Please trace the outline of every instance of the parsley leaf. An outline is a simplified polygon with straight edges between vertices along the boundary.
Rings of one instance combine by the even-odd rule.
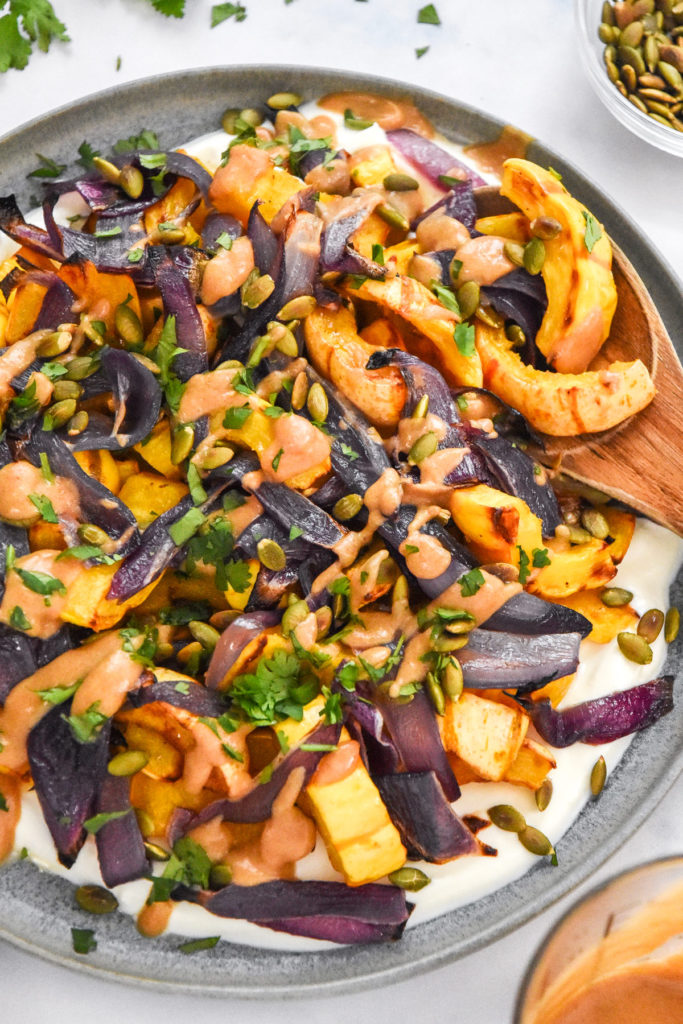
[[[441,304],[447,309],[459,315],[460,311],[458,303],[454,293],[451,289],[445,287],[436,281],[432,281],[430,287],[433,292]]]
[[[151,3],[155,10],[167,17],[182,18],[185,13],[185,0],[150,0]]]
[[[472,324],[464,323],[460,323],[456,325],[454,332],[454,339],[459,352],[464,357],[469,358],[473,356],[475,352],[475,329]]]
[[[251,407],[247,404],[240,407],[232,407],[227,410],[223,422],[223,426],[227,429],[241,429],[246,421],[252,413]]]
[[[458,582],[460,586],[461,593],[463,597],[467,597],[472,596],[477,593],[481,586],[486,582],[482,572],[480,568],[474,568],[459,578]]]
[[[65,702],[72,697],[79,687],[82,680],[79,680],[71,686],[56,686],[48,689],[35,691],[42,701],[50,705],[55,706]]]
[[[276,650],[272,658],[261,658],[254,673],[242,674],[236,677],[230,689],[230,696],[233,704],[240,708],[248,719],[262,725],[271,725],[280,720],[291,717],[300,722],[303,716],[303,705],[315,696],[318,686],[302,685],[302,664],[298,657],[281,649]]]
[[[87,169],[92,169],[94,158],[101,155],[99,151],[94,149],[85,139],[78,148],[79,156],[77,162]]]
[[[377,683],[381,682],[402,659],[402,651],[405,641],[405,636],[402,635],[399,640],[395,649],[384,662],[377,668],[361,657],[359,659],[360,663],[372,682]]]
[[[104,722],[107,721],[107,717],[98,711],[99,701],[96,701],[83,713],[79,715],[62,716],[63,720],[69,724],[73,734],[77,741],[84,743],[92,741],[96,736]]]
[[[198,602],[185,604],[172,607],[162,608],[159,614],[159,619],[162,624],[171,625],[185,625],[192,621],[203,621],[207,619],[212,612],[208,603]]]
[[[343,442],[341,442],[341,451],[350,461],[354,461],[360,457],[358,453],[349,446]]]
[[[582,212],[586,225],[584,237],[585,246],[589,253],[592,253],[594,247],[597,242],[603,235],[601,227],[599,223],[593,215],[584,209]]]
[[[142,149],[159,150],[160,146],[157,134],[148,129],[144,129],[137,135],[132,135],[126,139],[121,139],[116,142],[113,147],[113,151],[118,154],[127,153]]]
[[[91,817],[84,821],[84,827],[89,834],[96,835],[104,825],[112,821],[122,818],[132,812],[130,807],[125,810],[99,813]]]
[[[44,521],[55,524],[59,522],[57,515],[50,499],[43,495],[31,492],[28,496],[32,504],[36,507]]]
[[[15,606],[10,613],[9,624],[12,628],[17,630],[26,631],[32,628],[32,624],[28,619],[23,610],[20,606]]]
[[[532,550],[532,563],[535,568],[541,568],[550,564],[551,560],[549,556],[547,548],[536,548]]]
[[[289,533],[289,540],[293,541],[302,536],[304,531],[299,527],[295,525],[291,525]]]
[[[417,16],[417,22],[420,24],[429,24],[439,26],[441,22],[434,4],[429,4],[419,10]]]
[[[324,719],[327,724],[337,724],[342,721],[343,713],[342,715],[341,696],[339,693],[333,693],[327,686],[322,686],[322,693],[325,698],[325,704],[323,710],[323,715]]]
[[[217,4],[212,6],[211,15],[211,28],[215,27],[227,19],[234,17],[236,22],[241,22],[245,20],[247,16],[247,9],[240,2],[236,3],[226,2],[228,3]]]
[[[517,545],[519,553],[519,582],[523,585],[525,584],[528,578],[530,570],[530,560],[528,555],[520,545]]]
[[[54,593],[62,594],[66,594],[66,588],[62,581],[52,575],[38,571],[30,571],[15,566],[14,570],[19,576],[24,586],[36,593],[43,596],[48,596]]]
[[[332,145],[332,141],[331,137],[316,138],[308,138],[296,125],[290,125],[288,129],[288,142],[290,154],[289,161],[291,171],[295,174],[299,174],[301,161],[306,153],[318,150],[330,149]]]
[[[0,20],[0,74],[12,68],[19,70],[25,68],[33,52],[32,44],[36,42],[40,51],[47,52],[53,40],[69,41],[66,27],[57,17],[49,0],[10,0],[4,16]],[[2,10],[7,6],[2,2]]]
[[[71,928],[73,951],[80,954],[86,954],[97,949],[97,942],[94,937],[94,931],[90,929],[75,928]]]
[[[58,164],[51,158],[47,157],[40,153],[35,153],[41,165],[28,174],[27,177],[41,178],[57,178],[66,168],[66,164]]]

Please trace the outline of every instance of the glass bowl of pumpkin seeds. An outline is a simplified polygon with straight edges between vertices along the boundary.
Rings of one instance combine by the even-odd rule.
[[[585,68],[600,99],[622,124],[647,142],[674,155],[683,156],[683,0],[577,0],[576,15],[582,43],[581,52]]]

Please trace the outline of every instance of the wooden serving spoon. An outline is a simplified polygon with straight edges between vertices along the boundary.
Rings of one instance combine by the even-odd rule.
[[[612,241],[614,277],[618,295],[618,303],[609,336],[597,358],[600,368],[608,361],[641,359],[649,371],[657,390],[655,398],[644,410],[613,428],[603,432],[563,438],[544,435],[545,449],[533,452],[540,461],[553,468],[559,464],[562,472],[627,504],[657,522],[683,536],[683,368],[662,320],[641,279],[624,253]],[[515,206],[499,194],[495,186],[474,189],[479,217],[517,210]]]

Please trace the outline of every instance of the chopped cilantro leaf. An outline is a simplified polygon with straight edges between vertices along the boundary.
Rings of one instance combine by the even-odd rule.
[[[100,728],[107,719],[107,717],[98,711],[99,701],[96,701],[83,713],[79,715],[62,716],[63,720],[70,725],[73,735],[79,742],[84,743],[92,741],[95,737]]]
[[[363,119],[355,116],[351,109],[346,109],[344,112],[344,126],[350,129],[359,131],[371,127],[375,122],[372,120]]]
[[[84,827],[89,834],[95,835],[100,831],[103,826],[112,821],[117,820],[132,812],[130,807],[125,810],[99,813],[91,817],[84,821]]]
[[[227,756],[236,761],[242,763],[244,762],[244,757],[242,753],[238,751],[227,743],[223,742],[221,745],[223,751]]]
[[[359,667],[353,662],[347,662],[337,671],[337,679],[344,689],[352,693],[355,690],[359,672]]]
[[[290,168],[294,174],[299,174],[301,161],[306,153],[318,150],[330,149],[332,145],[332,141],[331,137],[318,138],[308,138],[303,133],[296,125],[290,125],[288,129],[288,141],[290,156],[289,158]]]
[[[519,581],[523,586],[527,581],[530,570],[530,561],[528,555],[520,545],[516,545],[519,553]]]
[[[47,454],[45,452],[41,452],[39,457],[40,461],[41,470],[43,477],[48,483],[55,483],[55,478],[50,466]]]
[[[122,234],[122,229],[119,225],[114,227],[93,231],[93,238],[104,239],[116,237]]]
[[[144,248],[138,247],[130,249],[127,255],[127,261],[130,263],[136,263],[140,262],[144,255]]]
[[[293,541],[302,536],[304,531],[299,527],[295,525],[291,525],[289,533],[289,540]]]
[[[231,236],[228,232],[223,232],[216,238],[215,245],[229,251],[232,247],[233,243],[233,240]]]
[[[5,812],[9,812],[9,807],[6,800],[4,794],[0,791],[0,811]]]
[[[44,521],[55,524],[59,522],[57,515],[50,499],[43,495],[31,492],[28,496],[32,504],[36,507]]]
[[[428,46],[424,46],[415,49],[415,55],[417,59],[421,58],[429,51],[430,47]]]
[[[467,597],[472,596],[477,593],[481,586],[486,582],[482,572],[480,568],[474,568],[459,578],[457,582],[459,583],[462,596]]]
[[[463,357],[470,358],[475,354],[475,329],[473,325],[468,323],[460,323],[456,325],[454,332],[454,339],[459,352]]]
[[[240,2],[236,3],[226,2],[228,3],[217,4],[213,5],[211,11],[211,28],[215,27],[227,19],[232,18],[237,22],[241,22],[245,20],[247,16],[247,9]]]
[[[208,603],[200,602],[192,602],[183,605],[179,605],[172,607],[162,608],[159,614],[159,619],[162,624],[169,625],[185,625],[192,621],[205,621],[211,613],[210,607]]]
[[[372,260],[378,264],[384,267],[384,248],[381,244],[377,243],[373,243],[372,248]]]
[[[394,651],[389,656],[384,663],[377,667],[373,666],[366,659],[359,658],[360,663],[372,682],[377,683],[381,682],[401,660],[403,647],[405,642],[405,636],[401,636]]]
[[[156,653],[158,636],[158,630],[145,626],[144,631],[131,626],[120,630],[120,634],[124,639],[122,649],[129,654],[132,660],[144,666],[154,668],[153,660]],[[142,642],[134,645],[133,640],[142,637]]]
[[[336,744],[309,743],[302,743],[299,749],[303,751],[312,752],[332,752],[338,749]]]
[[[185,0],[149,0],[156,11],[167,17],[182,18],[185,12]]]
[[[419,10],[417,16],[417,22],[420,24],[429,24],[439,26],[441,22],[434,4],[428,4]]]
[[[8,408],[8,420],[10,426],[16,428],[36,414],[41,407],[36,395],[36,383],[33,379],[22,393],[14,397],[11,401]]]
[[[276,650],[272,658],[260,659],[255,672],[237,675],[230,689],[231,702],[242,711],[248,720],[263,725],[272,725],[285,718],[292,717],[300,721],[303,716],[303,706],[315,693],[309,696],[310,688],[301,685],[303,681],[303,666],[299,658],[282,650]]]
[[[410,544],[406,544],[404,549],[406,554],[419,553],[419,547],[415,545]]]
[[[197,885],[203,888],[208,888],[211,862],[204,848],[194,840],[186,836],[177,840],[173,847],[173,852],[183,865],[185,876],[188,884]]]
[[[14,606],[10,614],[9,625],[16,630],[26,631],[31,629],[32,625],[25,614],[23,610],[20,606]]]
[[[65,375],[68,371],[67,367],[60,363],[54,362],[45,362],[40,368],[40,372],[51,381],[58,379]]]
[[[65,702],[72,697],[79,687],[82,680],[79,680],[70,686],[57,686],[42,690],[35,691],[42,701],[50,705],[55,706]]]
[[[557,180],[561,182],[562,180],[562,175],[556,170],[553,167],[549,166],[548,169],[549,173],[551,173]]]
[[[548,553],[548,549],[544,548],[540,549],[536,548],[532,550],[532,563],[534,568],[541,568],[550,564],[551,561]]]
[[[41,165],[28,174],[27,177],[44,178],[57,178],[66,168],[66,164],[58,164],[52,159],[40,153],[36,153]]]
[[[64,550],[57,555],[56,560],[63,560],[64,558],[73,557],[83,561],[92,559],[99,564],[113,564],[121,560],[122,556],[118,554],[107,554],[99,547],[95,545],[84,544],[75,546]]]
[[[436,281],[431,281],[431,289],[441,304],[447,309],[459,315],[460,309],[455,295],[451,289],[445,287]]]
[[[281,458],[284,452],[284,448],[280,448],[274,457],[271,464],[274,471],[277,471],[280,463]]]
[[[599,223],[593,215],[584,209],[582,212],[586,225],[584,237],[585,246],[589,253],[592,253],[594,247],[597,242],[603,235],[601,227]]]
[[[338,693],[333,693],[327,686],[322,686],[322,693],[325,698],[325,704],[323,710],[323,716],[327,724],[337,724],[342,721],[341,695]]]
[[[232,407],[227,410],[223,422],[223,426],[227,429],[241,429],[246,421],[251,415],[253,410],[246,404],[239,407]]]
[[[62,594],[66,594],[66,588],[62,581],[51,575],[38,571],[30,571],[15,566],[14,570],[19,576],[24,586],[34,592],[43,596],[48,596],[54,593]]]
[[[180,693],[183,695],[188,695],[190,686],[189,682],[181,680],[182,681],[177,682],[174,688],[176,692]]]
[[[192,499],[195,505],[200,505],[207,500],[207,494],[202,484],[198,469],[194,463],[190,462],[187,471],[187,482]]]
[[[97,949],[97,942],[94,937],[94,931],[90,929],[71,927],[72,943],[74,952],[85,955]]]
[[[349,446],[342,441],[341,446],[342,452],[349,460],[354,461],[360,457],[358,453]]]
[[[462,183],[468,179],[464,178],[460,178],[445,174],[443,174],[438,176],[440,183],[450,188]]]
[[[183,515],[181,519],[172,524],[168,529],[169,534],[176,546],[181,547],[196,534],[197,530],[201,527],[205,520],[204,514],[197,508],[193,508]]]
[[[87,169],[91,169],[93,166],[94,157],[100,156],[100,152],[92,147],[85,139],[78,148],[79,156],[77,162]]]
[[[189,955],[199,951],[214,948],[220,940],[220,936],[211,936],[206,938],[191,940],[184,943],[177,947],[179,952]]]
[[[132,135],[126,139],[121,139],[116,142],[113,147],[114,152],[118,154],[127,153],[142,149],[159,150],[159,141],[157,135],[152,131],[148,129],[144,129],[137,135]]]

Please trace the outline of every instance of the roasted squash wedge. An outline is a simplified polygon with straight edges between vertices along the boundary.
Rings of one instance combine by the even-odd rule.
[[[471,692],[464,692],[458,701],[446,700],[445,716],[438,719],[445,749],[454,753],[472,769],[480,778],[496,781],[502,780],[517,757],[529,725],[529,718],[522,710],[483,698]]]
[[[544,598],[561,600],[577,591],[587,589],[596,589],[602,587],[614,577],[616,570],[609,553],[609,545],[593,537],[585,543],[565,549],[555,539],[549,539],[546,546],[550,559],[550,564],[540,569],[535,577],[530,580],[527,589]]]
[[[536,338],[536,344],[551,366],[562,373],[579,373],[586,370],[608,336],[617,301],[617,294],[611,268],[612,248],[604,229],[582,204],[570,195],[555,175],[530,161],[515,158],[505,161],[500,192],[517,205],[530,220],[543,216],[554,218],[563,228],[556,237],[545,241],[546,256],[541,272],[546,286],[548,306]]]
[[[533,514],[526,503],[520,499],[483,484],[470,487],[456,488],[452,491],[450,506],[454,522],[463,532],[476,556],[483,562],[506,562],[520,567],[520,548],[530,557],[534,550],[543,548],[541,520]]]
[[[630,605],[619,607],[608,607],[602,602],[599,592],[595,589],[577,591],[562,598],[560,603],[577,611],[590,621],[593,627],[588,639],[599,644],[605,644],[615,639],[618,633],[635,629],[639,616]]]

